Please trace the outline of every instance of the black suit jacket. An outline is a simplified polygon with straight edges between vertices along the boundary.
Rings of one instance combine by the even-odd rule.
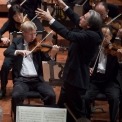
[[[24,50],[24,40],[21,36],[21,38],[15,38],[10,46],[5,50],[4,55],[8,57],[10,57],[14,59],[13,62],[14,60],[13,65],[13,74],[14,78],[18,78],[20,76],[20,72],[22,67],[23,56],[19,55],[15,56],[14,54],[16,49],[17,50]],[[34,52],[32,53],[34,65],[36,69],[38,76],[41,81],[44,81],[42,75],[43,77],[42,62],[42,61],[46,60],[50,60],[50,56],[49,58],[48,54],[46,54],[40,51],[36,51],[38,52]]]
[[[117,81],[118,67],[119,67],[118,60],[116,56],[113,56],[109,54],[107,55],[107,59],[106,68],[105,75],[103,76],[105,76],[104,80],[105,78],[104,82],[117,82],[115,83],[119,82]],[[95,68],[93,74],[91,78],[91,80],[95,82],[100,82],[96,80],[97,69],[98,65],[98,60],[95,66]],[[98,59],[99,61],[99,58]]]
[[[94,55],[97,49],[99,44],[100,44],[102,39],[101,35],[97,32],[90,30],[83,30],[80,28],[77,30],[73,30],[71,31],[69,30],[57,21],[55,21],[51,26],[52,29],[59,34],[71,42],[69,49],[68,56],[65,66],[64,71],[64,81],[69,83],[69,84],[82,89],[87,89],[89,84],[89,63]],[[77,25],[79,25],[79,21],[80,19],[78,15],[76,14],[69,8],[66,12],[69,18]]]

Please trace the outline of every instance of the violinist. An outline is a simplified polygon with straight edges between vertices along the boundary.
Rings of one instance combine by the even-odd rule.
[[[97,4],[100,2],[105,2],[107,4],[109,11],[108,15],[112,18],[113,18],[117,15],[119,14],[119,9],[117,5],[114,5],[110,3],[107,3],[107,0],[87,0],[83,7],[84,12],[86,12],[91,9],[95,9],[94,8],[96,5]]]
[[[85,107],[86,107],[87,114],[85,115],[89,118],[91,118],[91,102],[94,101],[97,94],[102,93],[106,95],[108,102],[109,106],[110,122],[117,122],[117,117],[119,108],[119,104],[120,100],[119,101],[120,93],[120,81],[119,83],[117,79],[118,67],[118,61],[117,57],[110,54],[107,54],[105,51],[105,47],[103,47],[107,44],[111,44],[110,43],[112,40],[112,32],[111,28],[107,26],[103,26],[102,30],[104,37],[103,41],[100,48],[101,48],[101,51],[99,52],[99,56],[97,60],[97,62],[93,71],[93,68],[94,60],[91,62],[90,67],[91,81],[90,86],[84,97],[86,105]],[[96,58],[95,59],[96,61]]]
[[[117,19],[112,22],[110,23],[108,23],[112,20],[111,16],[110,18],[108,14],[109,12],[108,6],[106,2],[100,2],[96,4],[94,10],[98,12],[100,14],[103,21],[103,24],[109,25],[108,24],[112,26],[112,30],[115,37],[116,36],[118,29],[121,28],[121,23],[117,20],[119,18],[115,18]]]
[[[13,5],[9,10],[8,16],[8,20],[4,23],[0,30],[0,34],[1,38],[2,36],[5,32],[9,31],[9,33],[16,31],[18,31],[16,32],[20,31],[20,27],[24,20],[25,18],[26,20],[25,16],[24,11],[21,7],[22,6],[20,6],[16,4],[17,5]],[[0,95],[0,99],[2,99],[6,94],[6,87],[8,80],[8,76],[10,68],[11,70],[12,65],[12,61],[11,57],[6,57],[3,62],[3,64],[1,68],[1,86]],[[4,36],[4,40],[5,42],[9,41],[10,42],[9,38],[5,37]]]
[[[13,68],[13,74],[14,76],[13,81],[14,85],[12,95],[12,109],[14,113],[15,116],[13,117],[16,117],[16,106],[22,104],[25,98],[25,93],[30,91],[33,90],[37,91],[43,98],[44,104],[47,105],[54,105],[56,102],[56,97],[52,87],[44,81],[43,76],[42,61],[54,59],[55,56],[58,51],[58,48],[55,44],[53,47],[51,51],[50,56],[46,53],[39,50],[35,52],[30,53],[29,47],[29,43],[33,41],[35,41],[36,36],[36,32],[37,28],[35,24],[34,23],[30,21],[27,21],[23,23],[21,27],[22,31],[23,37],[15,38],[10,46],[5,50],[4,55],[8,57],[12,57],[13,61],[14,61]]]
[[[35,11],[38,7],[41,8],[42,0],[8,0],[7,5],[8,9],[15,4],[19,4],[24,10],[27,15],[27,16],[30,21],[36,16]],[[32,21],[36,24],[37,28],[37,31],[43,31],[44,29],[42,25],[42,24],[38,18],[36,18]],[[23,3],[22,5],[20,4]]]

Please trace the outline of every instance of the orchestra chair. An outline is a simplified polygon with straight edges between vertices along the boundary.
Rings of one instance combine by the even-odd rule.
[[[92,122],[90,120],[85,117],[82,117],[77,119],[69,107],[65,102],[64,105],[68,111],[69,113],[75,121],[76,122]]]
[[[101,93],[98,93],[96,97],[95,98],[95,99],[92,104],[91,106],[91,110],[93,114],[96,110],[99,110],[104,113],[106,113],[106,112],[102,107],[98,107],[95,105],[95,101],[108,101],[106,95],[105,94],[100,92]],[[118,118],[118,121],[121,122],[122,122],[121,120],[120,113],[121,115],[120,107],[117,114]]]
[[[101,107],[96,107],[95,104],[95,101],[99,101],[107,101],[107,98],[105,94],[103,93],[98,93],[96,97],[95,96],[95,100],[94,102],[93,100],[93,102],[91,108],[92,106],[92,112],[94,112],[99,109],[100,111],[101,109],[101,112],[105,113],[103,112],[105,112],[103,108]]]
[[[65,63],[58,62],[50,60],[51,61],[44,61],[42,62],[43,68],[43,76],[44,80],[48,82],[50,85],[55,86],[61,86],[63,82],[62,78],[63,72],[64,67]]]
[[[63,81],[62,83],[62,73],[64,65],[64,63],[60,63],[50,60],[52,61],[44,61],[42,62],[43,66],[43,75],[44,73],[43,77],[45,81],[46,82],[53,86],[54,88],[54,86],[58,86],[62,85]],[[31,100],[37,99],[41,100],[39,101],[40,105],[44,105],[43,99],[44,99],[38,92],[34,91],[30,91],[26,93],[26,99],[24,103],[22,104],[25,105],[33,105],[31,102]],[[11,105],[11,113],[12,121],[14,122],[14,116],[12,110],[12,102]]]

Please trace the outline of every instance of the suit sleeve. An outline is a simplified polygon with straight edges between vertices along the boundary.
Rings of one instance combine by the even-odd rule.
[[[7,31],[9,31],[9,21],[6,21],[3,25],[0,30],[0,36],[1,38],[3,34]]]
[[[79,27],[80,16],[74,12],[71,8],[68,8],[65,12],[66,14],[74,24],[78,27]]]
[[[94,33],[96,32],[91,31],[87,32],[89,31],[81,31],[83,30],[75,31],[69,30],[63,25],[57,21],[56,21],[51,25],[51,29],[53,30],[64,38],[71,42],[78,43],[83,46],[87,44],[92,40],[94,40],[92,39],[96,36],[98,39],[98,35]]]
[[[4,52],[4,56],[7,57],[14,57],[16,55],[14,55],[16,48],[17,50],[16,45],[18,44],[16,44],[18,40],[15,38],[12,42],[12,43]]]

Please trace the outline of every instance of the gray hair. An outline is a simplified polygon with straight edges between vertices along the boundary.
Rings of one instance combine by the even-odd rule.
[[[21,24],[21,30],[24,31],[28,31],[37,30],[37,28],[35,24],[36,23],[34,23],[31,21],[27,21]]]
[[[102,19],[99,13],[93,10],[89,10],[90,16],[88,20],[89,25],[91,29],[96,31],[101,29],[102,23]]]

